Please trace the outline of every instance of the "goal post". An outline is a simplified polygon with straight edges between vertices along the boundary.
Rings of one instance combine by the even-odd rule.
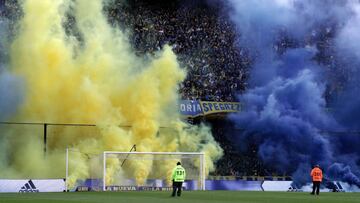
[[[71,163],[78,165],[72,159],[71,151],[67,150],[66,173],[67,179],[76,177],[76,181],[72,180],[71,182],[77,182],[76,187],[81,187],[81,184],[87,183],[86,187],[89,187],[91,191],[110,191],[133,190],[170,190],[172,187],[171,173],[177,162],[181,162],[186,171],[186,179],[183,185],[185,190],[205,190],[205,152],[131,152],[105,151],[100,154],[87,156],[87,176],[75,177],[80,172],[75,172],[74,166],[71,166]],[[74,192],[74,185],[69,189]],[[80,156],[76,154],[72,156]],[[67,186],[69,185],[67,181]]]
[[[103,173],[102,165],[103,167],[103,158],[102,153],[93,153],[84,151],[74,148],[67,148],[66,151],[65,168],[66,166],[65,175],[65,185],[66,191],[102,191],[103,186],[102,185],[103,181],[102,180],[103,176],[102,171]]]

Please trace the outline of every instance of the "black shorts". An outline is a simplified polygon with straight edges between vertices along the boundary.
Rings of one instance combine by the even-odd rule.
[[[173,187],[181,188],[183,183],[184,182],[177,182],[173,181]]]

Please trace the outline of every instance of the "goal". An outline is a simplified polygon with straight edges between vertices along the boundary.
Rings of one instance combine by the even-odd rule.
[[[172,169],[176,166],[177,162],[181,162],[186,171],[186,179],[183,185],[185,190],[205,190],[205,154],[202,152],[129,152],[107,151],[100,154],[87,154],[70,150],[67,150],[66,161],[66,179],[67,185],[71,191],[117,191],[140,190],[172,190],[172,182],[171,177]],[[80,164],[76,161],[72,160],[74,158],[78,160],[80,155],[85,163]],[[82,167],[84,171],[79,171],[78,167]],[[83,166],[76,166],[79,164]]]

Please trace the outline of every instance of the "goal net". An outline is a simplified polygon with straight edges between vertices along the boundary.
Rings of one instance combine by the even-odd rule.
[[[87,152],[78,150],[79,149],[75,149],[69,148],[71,149],[66,149],[66,179],[65,177],[66,185],[66,191],[103,191],[103,154]]]
[[[67,184],[72,191],[116,191],[139,190],[172,190],[172,181],[171,177],[173,169],[176,165],[178,161],[186,169],[186,179],[183,185],[184,190],[205,190],[205,158],[204,153],[194,152],[126,152],[106,151],[101,154],[85,155],[81,153],[75,154],[69,151],[67,157]],[[77,171],[76,166],[78,163],[72,161],[72,156],[83,156],[87,157],[86,164],[86,172]]]

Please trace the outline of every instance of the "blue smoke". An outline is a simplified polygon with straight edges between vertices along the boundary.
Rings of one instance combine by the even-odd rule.
[[[342,181],[346,182],[350,184],[359,186],[360,184],[360,180],[357,176],[352,173],[351,168],[350,166],[340,163],[335,163],[329,167],[328,172],[329,176]]]
[[[340,123],[350,129],[354,131],[360,131],[360,98],[356,95],[360,95],[360,89],[359,85],[360,79],[360,3],[354,3],[350,5],[352,9],[351,13],[354,13],[349,20],[344,23],[344,26],[339,32],[335,42],[338,53],[337,52],[338,57],[341,62],[343,70],[345,70],[347,75],[349,79],[343,86],[344,90],[339,96],[335,102],[334,107],[336,110],[336,115]]]
[[[246,94],[240,95],[239,100],[243,102],[245,111],[231,116],[235,122],[237,127],[243,129],[242,135],[233,138],[240,146],[255,142],[258,146],[258,154],[267,166],[275,170],[280,173],[287,173],[298,174],[296,180],[299,185],[306,183],[308,180],[308,175],[304,176],[304,172],[309,173],[304,168],[310,169],[312,164],[319,163],[323,166],[327,166],[331,164],[325,160],[332,160],[332,154],[328,141],[319,133],[323,129],[329,129],[337,127],[336,121],[331,118],[325,110],[326,103],[322,95],[324,91],[324,85],[317,82],[319,75],[317,72],[321,68],[309,59],[313,54],[313,50],[301,49],[294,49],[289,51],[279,58],[277,64],[279,65],[272,67],[276,70],[277,76],[264,86],[258,86],[248,90]],[[304,64],[305,60],[309,64]],[[290,66],[292,71],[288,71]]]
[[[360,6],[358,2],[350,1],[302,1],[284,0],[272,1],[260,0],[244,1],[228,0],[231,7],[231,17],[240,29],[239,37],[240,46],[249,49],[254,60],[250,80],[250,87],[245,94],[239,95],[239,99],[244,105],[244,111],[230,116],[236,127],[243,129],[241,134],[234,134],[231,138],[241,150],[247,150],[247,146],[254,143],[258,148],[258,155],[262,160],[266,167],[281,173],[292,174],[295,186],[301,186],[310,181],[309,172],[315,163],[320,164],[328,178],[345,181],[360,187],[359,181],[360,172],[359,167],[360,159],[359,136],[344,134],[334,136],[331,132],[339,131],[346,132],[360,126],[360,99],[355,98],[359,89],[354,88],[360,83],[346,81],[345,89],[337,95],[332,104],[327,103],[324,97],[326,87],[329,83],[328,78],[328,70],[313,59],[321,52],[315,48],[316,38],[314,32],[325,26],[336,30],[334,39],[337,43],[335,50],[341,60],[348,53],[360,54],[360,46],[354,46],[351,42],[345,43],[352,34],[354,39],[360,37],[360,26],[354,27],[360,20],[360,11],[354,10],[354,5]],[[292,44],[279,51],[279,39],[288,39]],[[351,64],[346,71],[359,68]],[[343,66],[329,71],[344,71]],[[315,43],[305,41],[311,35]],[[360,75],[355,71],[354,78],[358,80]],[[355,64],[360,64],[354,59]],[[328,107],[333,110],[328,111]]]
[[[22,83],[19,78],[5,71],[0,69],[0,121],[4,121],[14,114],[21,103],[23,99]]]
[[[8,64],[9,58],[8,51],[9,53],[9,35],[8,30],[9,32],[10,21],[2,17],[0,20],[0,121],[5,121],[15,114],[19,106],[22,102],[23,98],[23,83],[20,77],[14,75],[14,74],[10,73]]]

